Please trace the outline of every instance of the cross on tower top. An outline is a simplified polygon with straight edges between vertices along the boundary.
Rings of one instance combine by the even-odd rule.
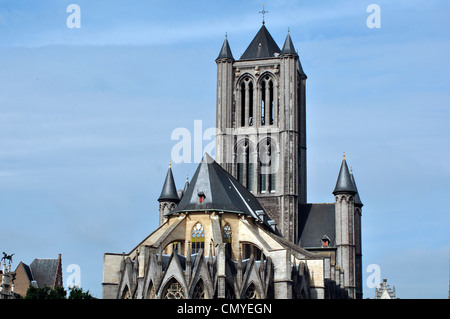
[[[265,4],[263,4],[263,10],[258,13],[261,13],[263,15],[263,19],[262,24],[264,25],[265,24],[264,17],[266,13],[268,13],[268,11],[266,11],[264,7],[265,7]]]

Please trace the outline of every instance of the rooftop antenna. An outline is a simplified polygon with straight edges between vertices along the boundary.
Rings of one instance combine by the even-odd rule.
[[[264,25],[265,23],[264,17],[266,13],[267,13],[269,12],[265,10],[265,4],[263,4],[263,10],[258,13],[261,13],[263,16],[262,24]]]

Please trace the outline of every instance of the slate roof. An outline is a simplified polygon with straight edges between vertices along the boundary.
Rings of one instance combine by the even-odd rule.
[[[298,245],[304,248],[317,248],[322,246],[322,238],[326,235],[330,240],[328,247],[335,247],[335,203],[324,203],[322,204],[306,204],[300,205],[299,230],[299,240]]]
[[[33,278],[41,288],[45,286],[52,288],[54,283],[57,272],[58,266],[58,259],[38,259],[36,258],[30,265],[32,276]]]
[[[263,59],[268,58],[275,57],[275,53],[280,53],[281,51],[277,44],[268,31],[264,24],[262,26],[244,53],[239,60],[246,60]]]
[[[158,201],[172,201],[178,203],[180,199],[179,198],[176,188],[172,172],[170,165],[167,173],[165,181],[159,198],[158,197]]]
[[[189,186],[178,205],[174,210],[167,214],[170,215],[183,212],[200,211],[210,211],[234,213],[247,215],[259,220],[271,229],[271,225],[267,222],[271,219],[254,195],[242,185],[231,175],[226,171],[206,153],[203,158],[191,180]],[[200,203],[199,197],[203,196],[202,202]]]
[[[225,39],[218,57],[216,60],[221,59],[230,59],[234,60],[229,44],[227,38],[227,36],[225,36]]]
[[[343,193],[356,194],[357,192],[355,185],[351,177],[346,161],[345,156],[344,157],[342,161],[342,162],[335,188],[333,192],[334,195]]]
[[[297,55],[291,38],[289,32],[287,34],[283,48],[280,53],[281,54],[290,54]]]

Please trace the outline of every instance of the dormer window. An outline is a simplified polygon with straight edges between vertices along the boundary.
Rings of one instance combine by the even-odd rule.
[[[204,200],[205,196],[206,197],[203,191],[199,190],[201,191],[198,191],[197,196],[198,194],[198,200],[200,204],[202,204]]]
[[[326,235],[325,234],[322,238],[322,247],[324,248],[329,246],[330,240],[328,236]]]

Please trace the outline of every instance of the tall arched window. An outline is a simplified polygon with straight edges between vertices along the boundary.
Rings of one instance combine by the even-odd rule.
[[[181,285],[178,281],[173,278],[172,278],[166,286],[165,291],[164,289],[163,299],[185,299],[184,292],[184,291]]]
[[[197,222],[193,227],[192,232],[192,253],[197,253],[201,250],[199,249],[204,249],[205,235],[204,229],[201,223]]]
[[[246,126],[252,126],[253,124],[254,109],[253,96],[253,92],[254,86],[253,82],[249,76],[245,76],[240,83],[239,88],[239,92],[238,96],[240,100],[238,104],[240,109],[238,110],[240,111],[239,126],[243,127]]]
[[[240,109],[241,115],[240,122],[240,126],[245,126],[245,109],[246,91],[246,86],[244,80],[241,84],[240,89],[241,89],[240,94]]]
[[[261,125],[273,125],[274,123],[275,110],[274,99],[275,101],[274,92],[274,84],[270,76],[266,75],[261,82],[260,90],[261,94]]]
[[[253,187],[254,161],[255,163],[254,156],[254,149],[251,145],[247,139],[243,140],[245,141],[240,142],[236,148],[236,177],[241,184],[251,191]]]
[[[261,86],[261,125],[265,125],[265,121],[266,119],[265,115],[266,105],[266,82],[264,81],[262,81]]]
[[[225,248],[225,252],[227,257],[231,258],[232,248],[232,232],[231,228],[229,224],[226,224],[223,228],[223,243],[227,244],[226,245]]]
[[[259,189],[261,193],[270,192],[274,192],[276,189],[276,177],[277,165],[278,161],[276,159],[277,154],[274,146],[272,140],[269,138],[259,144]]]
[[[248,87],[248,92],[249,96],[248,99],[249,103],[248,108],[248,121],[247,119],[248,126],[253,126],[253,112],[254,114],[253,105],[253,83],[254,82],[250,81]]]

